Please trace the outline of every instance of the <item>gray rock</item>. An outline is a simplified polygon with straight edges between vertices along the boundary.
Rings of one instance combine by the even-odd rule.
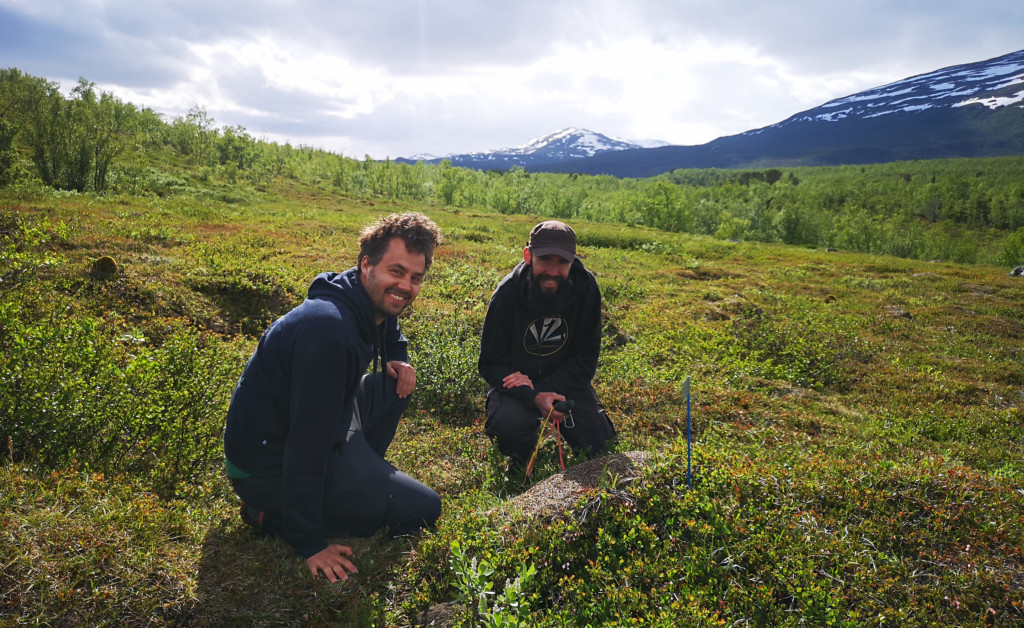
[[[416,626],[426,628],[439,628],[452,626],[455,618],[455,603],[442,603],[437,604],[418,614],[416,618]]]

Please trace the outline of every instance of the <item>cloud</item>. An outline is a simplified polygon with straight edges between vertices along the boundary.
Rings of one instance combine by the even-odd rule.
[[[25,72],[65,83],[68,90],[80,76],[128,101],[177,117],[200,105],[221,125],[242,125],[254,135],[375,157],[477,151],[513,146],[566,126],[583,127],[624,138],[657,139],[693,144],[771,124],[826,101],[913,75],[1011,52],[1019,47],[1024,4],[996,0],[915,2],[874,0],[837,5],[808,0],[753,4],[745,0],[522,0],[515,2],[472,2],[465,0],[296,0],[286,4],[268,0],[170,0],[145,4],[131,0],[0,0],[0,58]]]

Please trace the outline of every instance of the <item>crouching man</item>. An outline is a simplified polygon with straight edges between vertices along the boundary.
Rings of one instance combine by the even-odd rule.
[[[508,459],[507,475],[520,474],[537,443],[542,417],[562,422],[562,433],[573,448],[591,459],[613,447],[615,431],[591,384],[597,369],[601,339],[601,295],[594,276],[576,255],[576,234],[567,224],[548,220],[533,227],[521,262],[500,282],[489,303],[482,333],[478,370],[487,383],[485,431]],[[566,399],[575,402],[570,421],[553,405]]]
[[[388,215],[361,232],[358,265],[344,272],[325,272],[314,278],[304,302],[272,324],[262,336],[235,389],[226,419],[225,450],[227,471],[234,490],[242,501],[242,518],[262,531],[279,535],[303,557],[312,575],[322,574],[330,581],[346,580],[356,569],[351,548],[326,541],[336,536],[369,536],[386,527],[395,536],[433,525],[441,513],[441,500],[434,491],[396,469],[384,459],[416,383],[416,372],[407,362],[406,342],[396,317],[415,299],[441,237],[440,229],[423,214]]]

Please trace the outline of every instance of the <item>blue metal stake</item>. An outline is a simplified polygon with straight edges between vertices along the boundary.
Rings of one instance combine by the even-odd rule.
[[[691,451],[692,447],[691,430],[690,388],[690,378],[688,375],[683,384],[683,389],[686,400],[687,439],[687,481],[688,489],[692,489],[691,470]]]

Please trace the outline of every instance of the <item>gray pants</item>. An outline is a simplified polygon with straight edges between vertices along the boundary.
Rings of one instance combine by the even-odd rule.
[[[433,525],[441,514],[441,500],[433,490],[398,470],[385,460],[387,450],[394,437],[400,416],[408,406],[410,398],[400,399],[395,392],[395,381],[383,373],[377,372],[363,376],[356,395],[350,429],[344,446],[335,448],[329,463],[325,489],[324,514],[329,536],[370,536],[387,527],[391,535],[402,535]],[[271,522],[280,521],[281,477],[253,477],[232,480],[233,489],[246,504],[267,514]]]

